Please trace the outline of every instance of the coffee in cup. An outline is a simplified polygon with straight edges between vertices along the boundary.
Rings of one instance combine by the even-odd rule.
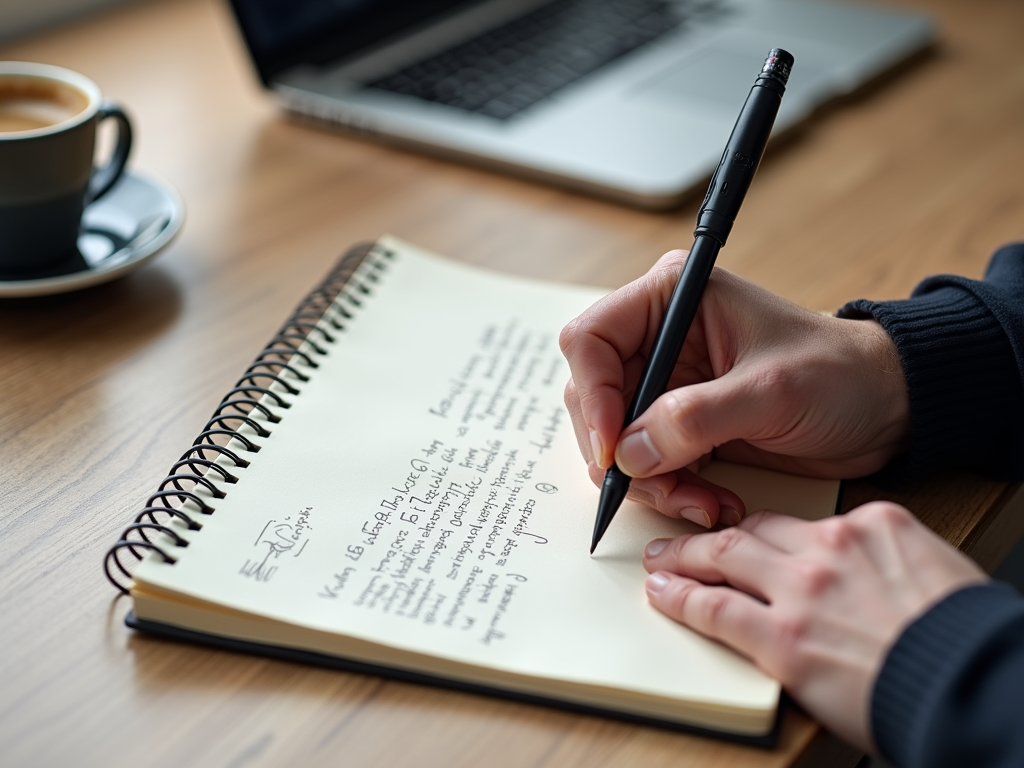
[[[0,133],[31,131],[50,127],[69,120],[84,112],[89,105],[89,99],[85,93],[63,82],[32,77],[9,75],[0,79]]]
[[[131,125],[122,108],[104,99],[94,82],[76,72],[53,66],[23,62],[0,62],[0,274],[7,277],[33,273],[75,255],[81,220],[85,206],[104,195],[123,173],[131,147]],[[109,118],[117,124],[117,138],[109,161],[101,167],[94,168],[97,123]]]

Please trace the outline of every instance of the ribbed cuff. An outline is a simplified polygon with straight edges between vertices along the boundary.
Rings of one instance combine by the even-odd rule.
[[[1002,631],[1024,621],[1024,599],[1008,585],[995,582],[961,589],[942,600],[906,629],[889,652],[874,686],[871,707],[871,726],[876,745],[884,758],[904,768],[929,765],[945,753],[948,765],[961,765],[951,746],[970,740],[969,724],[956,716],[958,705],[978,706],[979,702],[961,701],[964,682],[976,677],[989,652],[999,642]],[[959,734],[951,727],[959,718],[963,729]]]
[[[1013,350],[1003,328],[988,307],[972,293],[957,286],[943,286],[906,300],[882,302],[857,300],[842,307],[840,317],[876,319],[890,335],[899,353],[909,391],[912,429],[909,453],[896,458],[871,479],[884,486],[900,485],[922,475],[953,467],[977,470],[997,479],[1017,479],[1022,472],[1018,459],[1024,450],[1024,404],[1021,380]]]

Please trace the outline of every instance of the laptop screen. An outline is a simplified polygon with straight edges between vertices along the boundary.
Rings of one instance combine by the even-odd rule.
[[[480,0],[231,0],[231,4],[261,79],[266,85],[278,73],[297,64],[321,65],[337,61],[424,21],[459,7],[473,4]]]

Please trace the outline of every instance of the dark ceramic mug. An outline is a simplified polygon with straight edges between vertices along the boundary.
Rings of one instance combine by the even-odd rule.
[[[104,101],[97,85],[81,74],[54,66],[24,62],[0,62],[0,274],[9,275],[29,274],[64,260],[75,253],[84,206],[105,195],[123,173],[130,151],[132,135],[130,122],[122,109],[112,102]],[[107,164],[93,167],[98,123],[109,118],[117,125],[117,140]]]

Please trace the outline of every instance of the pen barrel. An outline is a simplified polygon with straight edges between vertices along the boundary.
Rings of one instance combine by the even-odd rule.
[[[665,392],[688,332],[699,307],[702,296],[720,249],[720,244],[713,238],[697,237],[679,277],[654,341],[639,384],[627,411],[625,425],[629,424],[649,408],[658,397]]]
[[[773,127],[785,88],[785,78],[762,73],[758,77],[747,98],[733,129],[719,165],[710,183],[706,197],[699,213],[695,236],[712,237],[724,246],[744,198],[759,164]],[[793,58],[789,56],[789,64],[785,71],[786,78]]]
[[[773,126],[793,63],[792,54],[774,47],[770,52],[738,118],[699,214],[694,244],[677,280],[624,420],[624,428],[633,422],[651,406],[666,390],[712,272],[719,251],[724,245],[737,213],[759,163]],[[614,463],[606,473],[600,496],[591,549],[592,554],[628,491],[631,479]]]

